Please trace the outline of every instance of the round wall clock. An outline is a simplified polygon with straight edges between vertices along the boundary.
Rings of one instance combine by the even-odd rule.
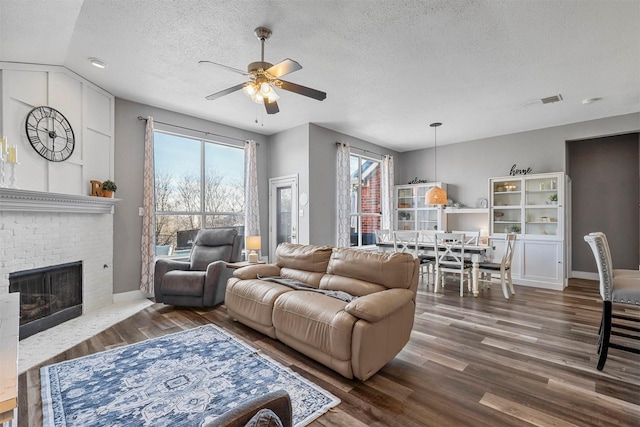
[[[56,162],[60,162],[69,158],[73,152],[75,147],[75,139],[73,130],[70,124],[63,114],[53,108],[45,106],[41,106],[33,109],[27,114],[25,126],[27,136],[31,145],[38,154],[49,161]]]

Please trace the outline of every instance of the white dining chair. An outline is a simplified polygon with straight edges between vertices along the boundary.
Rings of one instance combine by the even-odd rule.
[[[429,277],[431,277],[431,282],[435,283],[436,249],[435,247],[436,243],[435,237],[437,232],[436,230],[420,230],[419,233],[420,250],[419,254],[419,258],[421,262],[421,277],[427,276],[427,284],[430,282]]]
[[[464,296],[464,282],[466,277],[468,290],[471,291],[471,275],[472,265],[470,261],[465,259],[464,250],[464,234],[446,233],[436,233],[436,274],[434,292],[438,292],[439,286],[444,286],[445,279],[443,273],[454,273],[460,275],[460,296]]]
[[[512,281],[511,272],[511,265],[515,246],[516,236],[515,232],[505,235],[505,248],[500,262],[488,261],[479,263],[478,273],[479,275],[478,281],[479,285],[486,285],[490,286],[493,283],[500,284],[505,298],[509,299],[515,292]]]
[[[375,230],[376,243],[388,243],[392,241],[391,235],[391,231],[388,229],[379,229]]]
[[[457,234],[463,234],[464,236],[465,245],[478,245],[480,241],[480,230],[474,231],[455,231],[455,230],[451,232]]]
[[[393,236],[394,248],[394,252],[407,252],[411,254],[416,258],[418,258],[418,252],[419,250],[418,245],[419,231],[394,231]]]

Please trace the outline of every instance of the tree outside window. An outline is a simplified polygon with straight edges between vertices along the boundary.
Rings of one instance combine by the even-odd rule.
[[[242,148],[158,131],[154,131],[154,142],[156,246],[172,245],[174,256],[189,253],[196,235],[201,228],[238,227],[244,226],[244,152]]]

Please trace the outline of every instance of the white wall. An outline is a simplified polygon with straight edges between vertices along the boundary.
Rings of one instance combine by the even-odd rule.
[[[113,155],[114,151],[114,97],[86,80],[62,67],[8,63],[0,62],[0,69],[2,84],[2,112],[0,122],[0,135],[7,135],[8,145],[18,145],[17,185],[20,189],[79,195],[90,195],[90,180],[100,180],[113,179],[114,163]],[[31,146],[25,132],[25,119],[30,110],[38,106],[49,106],[61,112],[70,123],[74,131],[76,143],[74,151],[70,158],[63,162],[50,162],[41,157]]]

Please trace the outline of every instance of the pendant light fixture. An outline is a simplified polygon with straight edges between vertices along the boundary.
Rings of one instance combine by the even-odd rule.
[[[445,190],[436,185],[426,192],[426,198],[425,203],[428,205],[447,205],[447,194]],[[436,129],[443,124],[442,123],[436,122],[429,125],[434,128],[434,181],[438,182],[437,181],[437,140]]]

